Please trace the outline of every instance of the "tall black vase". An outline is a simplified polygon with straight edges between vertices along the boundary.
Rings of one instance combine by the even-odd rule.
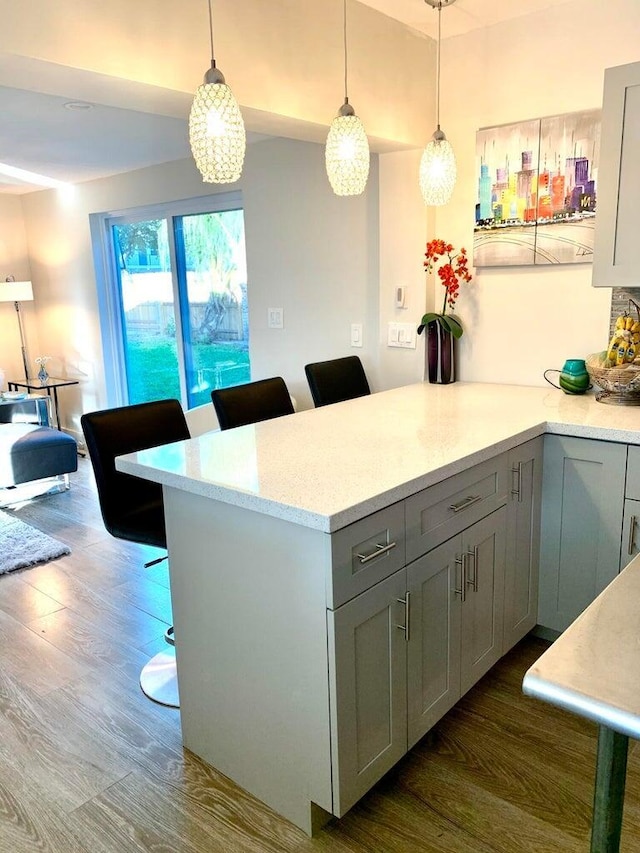
[[[455,381],[455,339],[451,332],[444,329],[438,321],[434,320],[427,324],[427,365],[428,379],[430,383],[447,384]]]

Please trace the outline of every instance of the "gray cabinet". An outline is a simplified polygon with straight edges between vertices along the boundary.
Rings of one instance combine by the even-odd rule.
[[[547,434],[544,445],[543,490],[541,528],[539,610],[538,621],[543,627],[562,632],[616,576],[619,567],[627,453],[627,445]]]
[[[620,557],[620,569],[624,568],[640,551],[640,446],[629,446],[628,450],[623,523]]]
[[[410,689],[407,696],[408,710],[408,746],[412,746],[460,699],[460,639],[461,605],[460,594],[462,579],[461,565],[462,547],[461,537],[458,535],[412,563],[407,570],[407,584],[410,596],[410,642],[408,646],[408,665],[407,672]]]
[[[503,655],[503,626],[504,594],[506,511],[504,507],[477,523],[463,534],[462,540],[463,597],[462,607],[460,653],[461,661],[461,696],[473,686]]]
[[[505,509],[501,508],[414,562],[407,568],[408,586],[411,598],[411,639],[408,646],[408,707],[409,747],[413,746],[502,655],[503,593],[505,538]]]
[[[332,731],[332,776],[334,795],[334,813],[340,817],[359,799],[404,755],[407,749],[407,731],[405,609],[406,571],[402,569],[336,610],[328,612],[330,660],[330,688]]]
[[[624,505],[620,565],[621,571],[640,551],[640,500],[625,499]]]
[[[537,624],[538,602],[538,584],[543,448],[543,440],[540,436],[516,448],[508,454],[508,464],[511,477],[511,485],[507,506],[507,529],[505,571],[504,632],[504,649],[509,650]]]
[[[598,191],[592,284],[596,286],[638,287],[640,283],[637,261],[637,200],[640,195],[640,160],[637,155],[640,145],[640,62],[629,64],[605,70],[600,161],[598,175]]]
[[[334,813],[341,817],[407,750],[413,746],[502,655],[502,618],[505,532],[505,511],[503,507],[409,565],[328,614],[332,731],[332,772],[334,792]]]
[[[408,746],[412,747],[503,654],[503,614],[505,531],[505,510],[504,506],[407,566],[407,582],[411,605],[411,636],[408,646]]]

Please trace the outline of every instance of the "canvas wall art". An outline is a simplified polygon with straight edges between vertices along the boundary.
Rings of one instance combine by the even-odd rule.
[[[592,261],[597,197],[597,182],[601,113],[600,109],[572,113],[479,130],[476,137],[477,191],[474,234],[473,263],[475,267],[585,263]]]

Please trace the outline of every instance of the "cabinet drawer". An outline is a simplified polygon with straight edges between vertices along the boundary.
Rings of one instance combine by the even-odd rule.
[[[405,547],[404,504],[400,502],[362,519],[338,531],[331,536],[332,569],[327,575],[327,597],[328,607],[334,609],[393,573],[405,565]]]
[[[443,481],[407,499],[405,503],[406,513],[406,542],[407,562],[411,562],[506,503],[508,486],[508,467],[506,453],[482,463]]]
[[[625,497],[637,500],[640,500],[640,446],[628,446],[627,467],[626,480]]]

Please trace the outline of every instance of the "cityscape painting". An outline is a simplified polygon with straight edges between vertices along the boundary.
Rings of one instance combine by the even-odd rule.
[[[476,136],[477,188],[474,235],[473,264],[477,267],[581,263],[592,262],[597,193],[596,189],[600,138],[601,109],[566,114],[479,130]]]

